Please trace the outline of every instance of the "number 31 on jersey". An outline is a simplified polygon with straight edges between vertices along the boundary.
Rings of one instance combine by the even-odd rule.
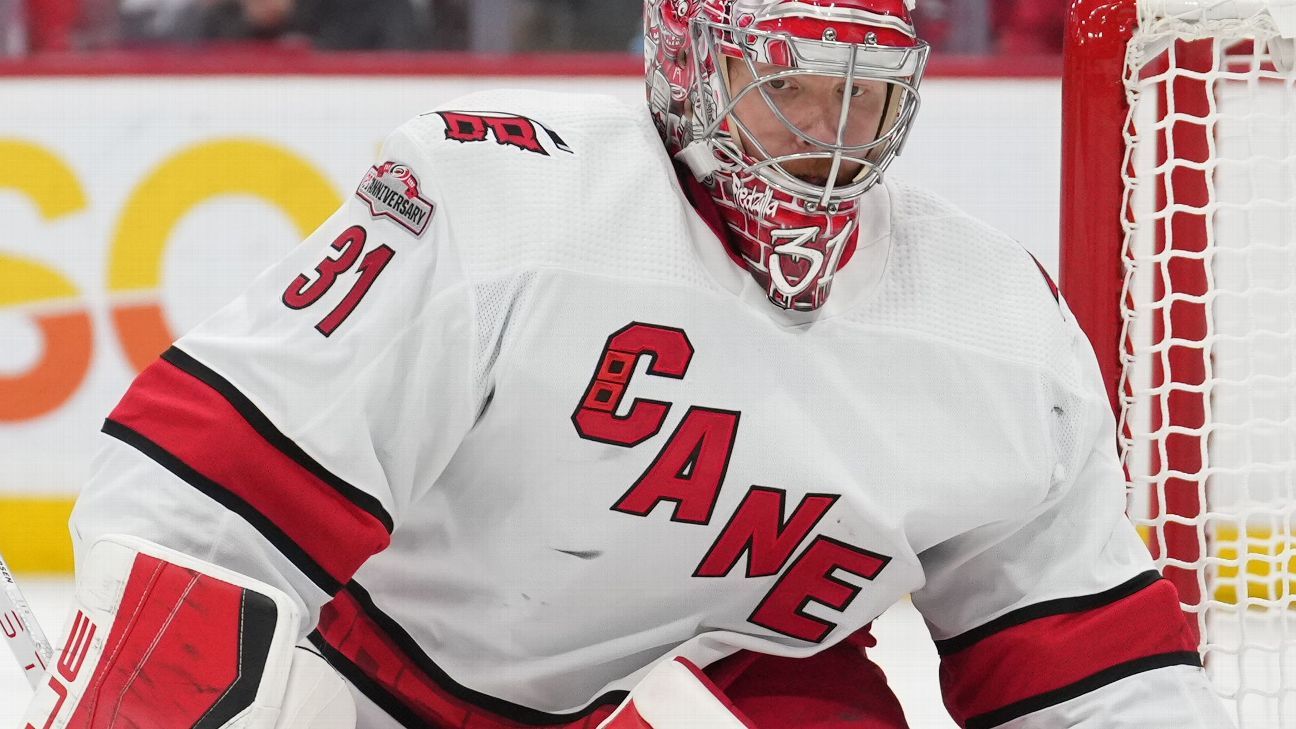
[[[324,337],[329,337],[350,317],[396,252],[387,245],[379,245],[365,253],[368,233],[365,228],[355,225],[345,230],[332,242],[331,247],[339,253],[336,257],[327,257],[316,266],[314,279],[303,273],[289,284],[282,297],[283,303],[291,309],[300,310],[310,307],[327,294],[343,275],[355,270],[358,274],[346,295],[315,327]]]

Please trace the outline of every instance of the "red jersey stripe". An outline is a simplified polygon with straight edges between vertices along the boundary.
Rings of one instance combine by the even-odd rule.
[[[1197,663],[1196,645],[1180,610],[1177,593],[1169,581],[1157,580],[1154,584],[1104,605],[1065,614],[1053,614],[1008,626],[942,657],[940,679],[947,707],[960,726],[992,726],[1069,699],[1132,674],[1166,665]]]
[[[593,729],[625,699],[626,691],[613,691],[595,699],[581,713],[549,714],[508,702],[463,687],[436,665],[398,624],[378,608],[364,589],[353,582],[322,608],[318,628],[309,639],[349,682],[403,726],[415,729],[450,727],[473,729],[513,729],[542,726],[558,729]],[[902,710],[879,668],[865,657],[864,648],[877,644],[865,628],[839,644],[803,660],[741,651],[701,670],[706,684],[714,686],[721,700],[762,727],[792,726],[896,728],[905,726]]]
[[[154,363],[138,377],[106,423],[104,431],[132,444],[190,483],[249,520],[323,589],[332,593],[348,580],[367,558],[387,547],[391,539],[386,521],[321,477],[318,467],[312,468],[273,444],[228,397],[211,385],[165,359]]]

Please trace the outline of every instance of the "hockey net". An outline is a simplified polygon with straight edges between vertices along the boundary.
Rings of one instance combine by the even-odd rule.
[[[1158,0],[1075,0],[1068,28],[1068,56],[1064,88],[1063,291],[1095,344],[1118,418],[1120,451],[1128,475],[1131,517],[1143,532],[1160,569],[1175,583],[1214,685],[1234,710],[1240,727],[1296,727],[1296,437],[1296,71],[1296,0]]]

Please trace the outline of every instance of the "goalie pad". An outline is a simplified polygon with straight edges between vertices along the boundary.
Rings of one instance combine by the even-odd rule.
[[[355,706],[345,683],[320,656],[295,646],[301,620],[299,610],[287,594],[271,586],[141,539],[112,535],[93,544],[79,570],[73,609],[59,650],[27,712],[23,729],[97,729],[111,727],[148,727],[152,729],[355,729]]]
[[[755,729],[755,725],[738,710],[715,684],[692,663],[680,656],[657,665],[632,689],[630,694],[616,711],[599,725],[599,729]]]

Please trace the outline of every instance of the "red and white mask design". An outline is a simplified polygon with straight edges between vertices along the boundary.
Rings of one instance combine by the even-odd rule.
[[[651,111],[668,149],[706,186],[731,234],[733,252],[779,307],[800,310],[818,309],[827,299],[835,272],[859,231],[859,201],[899,153],[918,106],[918,88],[929,48],[916,37],[909,13],[913,0],[647,0],[645,17],[648,94]]]

